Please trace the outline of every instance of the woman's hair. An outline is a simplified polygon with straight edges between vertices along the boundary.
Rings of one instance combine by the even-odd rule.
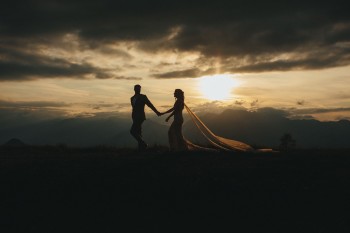
[[[175,96],[176,98],[181,100],[184,101],[184,92],[180,89],[175,89]]]

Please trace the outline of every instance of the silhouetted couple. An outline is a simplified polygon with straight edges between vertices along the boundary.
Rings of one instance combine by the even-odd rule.
[[[144,150],[148,147],[146,143],[142,137],[142,123],[146,120],[144,108],[146,104],[149,107],[159,116],[164,114],[171,113],[166,119],[167,123],[173,115],[174,119],[171,125],[168,132],[168,137],[170,148],[172,151],[187,150],[187,144],[183,137],[182,133],[182,129],[183,119],[182,112],[184,108],[184,92],[180,89],[175,89],[174,96],[176,99],[174,106],[166,112],[161,113],[155,108],[146,95],[141,94],[141,85],[135,85],[134,87],[135,95],[131,97],[132,113],[132,117],[133,123],[130,132],[134,138],[138,141],[138,146],[139,150]]]

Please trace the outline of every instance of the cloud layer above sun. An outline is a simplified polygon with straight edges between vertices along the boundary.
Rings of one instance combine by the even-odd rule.
[[[140,80],[144,78],[193,78],[220,73],[256,73],[270,71],[308,70],[345,66],[350,64],[350,17],[343,1],[321,2],[310,3],[294,1],[243,1],[228,0],[210,1],[128,1],[51,1],[28,0],[24,2],[14,1],[3,3],[0,12],[0,80],[5,81],[33,80],[47,78],[99,79]]]

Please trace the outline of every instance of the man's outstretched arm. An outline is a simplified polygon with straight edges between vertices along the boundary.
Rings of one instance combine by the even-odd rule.
[[[146,95],[146,102],[145,100],[146,105],[154,111],[157,115],[158,116],[162,115],[161,114],[153,105],[147,97]]]

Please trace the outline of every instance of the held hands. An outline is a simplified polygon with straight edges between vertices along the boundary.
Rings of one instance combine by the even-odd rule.
[[[156,112],[157,116],[161,116],[169,112],[164,112],[162,113],[158,111]],[[171,115],[167,117],[165,121],[168,122],[172,115]]]

